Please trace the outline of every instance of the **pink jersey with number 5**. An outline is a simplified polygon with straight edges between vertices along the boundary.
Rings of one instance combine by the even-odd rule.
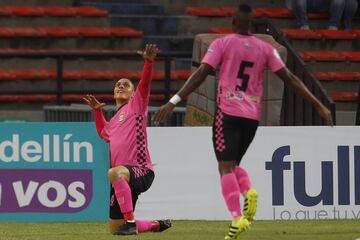
[[[251,35],[230,34],[230,35],[214,40],[208,49],[206,54],[201,62],[208,64],[214,68],[220,67],[220,78],[218,88],[218,92],[217,103],[219,108],[225,113],[233,116],[237,116],[256,120],[260,120],[262,107],[261,100],[263,88],[263,76],[266,66],[274,73],[285,66],[277,51],[268,43]]]

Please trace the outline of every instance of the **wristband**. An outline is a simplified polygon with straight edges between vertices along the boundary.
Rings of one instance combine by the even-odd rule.
[[[182,101],[181,100],[180,96],[176,94],[177,95],[175,95],[168,101],[174,105],[178,105],[177,104]]]

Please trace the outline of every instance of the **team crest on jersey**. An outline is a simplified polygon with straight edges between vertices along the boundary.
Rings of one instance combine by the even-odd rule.
[[[122,123],[123,123],[126,117],[125,113],[120,113],[119,118],[119,122]]]

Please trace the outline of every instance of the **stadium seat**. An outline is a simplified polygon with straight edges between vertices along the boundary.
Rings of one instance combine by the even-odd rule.
[[[86,37],[109,37],[112,35],[110,30],[106,28],[90,27],[81,27],[77,28],[79,35],[79,36]]]
[[[226,7],[206,7],[204,6],[196,7],[187,7],[185,11],[187,15],[203,17],[227,17],[232,16],[234,12],[234,8]],[[287,8],[255,8],[252,15],[256,18],[260,18],[264,17],[271,18],[296,18],[293,12]],[[309,13],[308,16],[311,19],[325,19],[329,18],[329,14],[325,12],[320,13]]]
[[[293,29],[281,29],[285,37],[292,39],[321,39],[322,37],[323,36],[319,33],[315,31],[311,30]]]
[[[7,12],[11,12],[11,15],[24,16],[28,17],[33,16],[33,17],[40,16],[44,16],[45,14],[44,9],[40,7],[30,6],[10,6],[6,7],[2,7],[3,11]]]
[[[232,28],[228,28],[214,27],[215,28],[210,28],[209,31],[209,33],[222,34],[228,34],[233,33],[233,32]]]
[[[15,32],[8,28],[0,28],[0,37],[5,38],[15,37]]]
[[[77,15],[76,8],[70,7],[49,6],[48,6],[47,7],[43,7],[43,8],[45,15],[55,17],[74,17]]]
[[[255,14],[255,17],[261,17],[278,18],[293,18],[294,16],[293,12],[290,10],[286,8],[256,8],[256,11],[259,12]]]
[[[315,72],[315,75],[319,80],[324,81],[360,81],[360,72]]]
[[[135,30],[131,28],[126,27],[122,28],[113,28],[105,27],[107,28],[95,27],[45,27],[43,28],[0,28],[0,37],[47,37],[45,36],[52,37],[81,37],[79,36],[86,37],[111,37],[109,36],[118,37],[142,37],[144,32]]]
[[[197,16],[208,17],[227,17],[232,16],[234,12],[234,8],[226,7],[187,7],[185,11],[187,15]]]
[[[126,27],[121,27],[123,28],[109,28],[110,32],[111,32],[111,36],[118,37],[141,37],[145,34],[141,31],[138,31],[134,29]]]
[[[331,52],[329,51],[325,52],[321,52],[315,51],[317,52],[299,52],[299,54],[302,58],[303,60],[308,61],[345,61],[346,59],[346,55],[345,55],[341,52]]]
[[[313,30],[316,32],[322,35],[323,38],[330,39],[340,40],[341,39],[347,40],[348,39],[356,39],[357,35],[354,33],[349,31],[343,30]]]
[[[42,28],[12,28],[11,31],[13,31],[15,35],[15,37],[46,37],[46,31]]]
[[[92,6],[80,6],[78,7],[73,7],[73,8],[78,16],[89,17],[104,17],[108,16],[108,12],[104,10],[102,10]]]
[[[55,102],[56,100],[56,95],[52,94],[25,94],[9,95],[3,94],[1,95],[0,96],[0,102]],[[64,102],[83,102],[83,100],[84,94],[64,94],[62,98]],[[113,96],[112,94],[94,94],[95,97],[102,101],[114,101]],[[150,96],[150,100],[153,101],[164,101],[166,98],[164,94],[151,94]]]
[[[342,53],[346,58],[349,61],[360,61],[360,52],[342,52]]]
[[[78,16],[89,17],[104,17],[108,15],[108,12],[97,8],[92,6],[64,7],[66,6],[38,6],[40,7],[32,6],[8,6],[6,7],[0,7],[0,15],[5,16],[9,16],[13,15],[13,16],[36,17],[46,16],[57,17],[74,17]]]
[[[52,37],[75,37],[79,36],[79,32],[77,28],[56,27],[47,27],[43,29],[45,31],[47,36]]]
[[[358,93],[356,92],[350,92],[336,91],[333,91],[329,92],[329,94],[334,101],[350,102],[354,102],[357,101],[358,95]]]
[[[89,80],[114,80],[122,78],[126,78],[134,80],[139,80],[141,76],[141,71],[117,70],[104,70],[65,70],[63,73],[63,80],[80,80],[84,79]],[[54,69],[19,69],[15,70],[9,69],[0,69],[0,80],[53,80],[57,79],[57,71]],[[175,70],[171,72],[171,80],[185,80],[191,75],[191,71],[187,70]],[[164,71],[159,70],[155,71],[152,79],[156,81],[161,81],[165,79],[165,75]]]

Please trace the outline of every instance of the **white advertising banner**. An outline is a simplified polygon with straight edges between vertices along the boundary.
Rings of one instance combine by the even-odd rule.
[[[308,219],[360,219],[360,127],[260,127],[252,144],[243,159],[241,166],[248,171],[253,185],[259,193],[259,203],[256,219],[276,219],[285,220]],[[153,184],[149,191],[140,196],[136,212],[137,217],[151,219],[156,218],[226,220],[230,218],[221,194],[220,179],[217,168],[217,162],[213,151],[211,137],[211,127],[182,127],[180,128],[148,128],[149,147],[152,160],[155,165],[156,176]]]

